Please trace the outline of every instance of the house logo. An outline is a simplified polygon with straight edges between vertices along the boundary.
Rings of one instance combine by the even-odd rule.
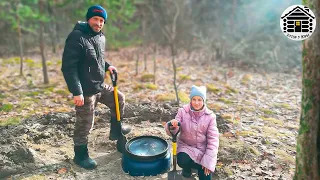
[[[298,41],[304,40],[311,36],[314,31],[316,27],[316,18],[314,14],[308,7],[301,5],[295,5],[288,7],[282,14],[280,18],[280,26],[283,33],[290,39]]]

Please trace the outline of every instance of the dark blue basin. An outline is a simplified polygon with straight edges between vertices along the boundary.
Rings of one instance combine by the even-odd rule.
[[[122,167],[124,171],[132,176],[154,176],[166,172],[170,169],[171,155],[169,151],[168,152],[169,147],[167,141],[159,137],[153,136],[139,136],[128,141],[125,147],[125,151],[122,157]]]

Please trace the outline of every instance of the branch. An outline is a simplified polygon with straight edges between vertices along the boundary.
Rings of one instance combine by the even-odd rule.
[[[160,27],[162,32],[166,37],[170,42],[170,38],[169,34],[166,29],[162,26],[161,25],[156,15],[153,7],[149,5],[146,5],[147,7],[150,11],[154,19]]]
[[[177,20],[179,16],[180,12],[180,9],[178,4],[176,0],[173,0],[174,4],[176,8],[176,12],[173,20],[172,29],[172,40],[174,40],[176,36],[176,26]]]

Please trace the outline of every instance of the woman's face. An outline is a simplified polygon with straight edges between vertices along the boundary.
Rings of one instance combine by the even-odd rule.
[[[199,96],[194,96],[193,98],[192,96],[191,103],[192,107],[197,111],[201,109],[202,109],[202,108],[204,104],[203,99]]]

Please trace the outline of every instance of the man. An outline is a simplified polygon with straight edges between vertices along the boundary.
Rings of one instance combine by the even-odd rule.
[[[88,143],[88,135],[93,127],[94,117],[94,110],[98,102],[102,103],[109,107],[111,111],[111,122],[109,140],[117,140],[124,135],[130,132],[130,128],[121,127],[120,122],[116,120],[115,104],[114,102],[113,87],[109,85],[104,84],[104,79],[106,75],[106,71],[114,72],[112,71],[117,71],[115,67],[104,61],[105,37],[101,31],[107,19],[107,12],[103,7],[96,5],[89,8],[86,15],[87,22],[78,22],[71,33],[67,37],[62,59],[62,71],[69,90],[73,95],[76,112],[76,120],[73,139],[74,143],[74,151],[75,153],[74,162],[80,166],[87,169],[93,169],[98,165],[95,161],[89,157],[87,145]],[[120,115],[124,112],[125,95],[118,91],[119,104],[120,108]]]

